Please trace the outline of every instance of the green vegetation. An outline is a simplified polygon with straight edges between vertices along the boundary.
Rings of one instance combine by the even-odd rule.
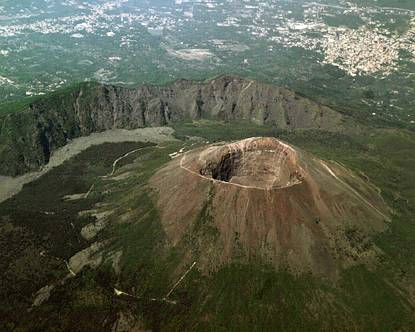
[[[325,16],[323,17],[326,24],[330,26],[343,26],[354,29],[358,28],[364,25],[365,23],[359,16],[348,14],[350,15],[336,15],[335,17],[331,16]]]
[[[17,101],[11,101],[0,104],[0,116],[5,115],[11,113],[18,112],[23,110],[29,106],[31,102],[35,101],[39,99],[39,97],[31,97],[29,98],[20,99]]]
[[[392,7],[404,9],[415,10],[415,5],[413,1],[411,0],[369,0],[371,1],[363,0],[353,0],[353,2],[359,5],[376,5],[384,7]]]
[[[310,44],[323,42],[329,27],[345,26],[352,29],[364,27],[371,31],[375,27],[390,34],[387,38],[402,37],[410,30],[412,14],[404,10],[415,10],[414,0],[354,0],[350,2],[359,5],[359,10],[348,8],[349,4],[336,0],[325,1],[323,6],[309,4],[304,6],[288,1],[275,3],[247,1],[243,16],[238,3],[230,2],[207,10],[202,2],[191,7],[186,1],[179,5],[174,2],[152,1],[150,6],[143,2],[122,3],[118,8],[106,7],[99,1],[93,0],[94,6],[101,8],[100,15],[94,17],[93,31],[86,33],[73,28],[77,23],[90,24],[91,14],[89,5],[81,8],[73,4],[63,5],[57,2],[49,5],[32,3],[27,1],[5,3],[4,33],[0,61],[0,101],[19,100],[27,94],[53,91],[77,82],[92,80],[131,87],[144,83],[162,84],[181,78],[200,80],[223,73],[230,73],[288,87],[321,102],[384,126],[404,126],[413,129],[414,103],[413,79],[414,65],[410,52],[400,51],[407,56],[399,56],[396,62],[397,71],[384,78],[378,73],[369,73],[353,77],[332,65],[323,65],[324,47],[309,50]],[[185,60],[172,51],[189,50],[202,47],[212,53],[213,57],[197,60]],[[315,26],[301,32],[291,26],[287,33],[277,32],[280,27],[313,22]],[[0,113],[9,112],[20,109],[22,105],[10,103],[0,106]],[[134,12],[141,11],[140,19],[127,20],[119,16],[124,12]],[[374,89],[377,98],[368,100],[362,96],[367,89]],[[226,16],[235,16],[238,23],[222,27]],[[192,20],[182,15],[190,10],[195,11]],[[20,13],[28,11],[34,14],[29,17],[21,17]],[[379,10],[379,7],[395,7],[399,10]],[[24,105],[37,98],[25,100]],[[293,40],[291,44],[282,39]],[[106,35],[111,31],[113,36]]]
[[[230,122],[207,120],[201,120],[199,121],[176,123],[172,125],[175,130],[175,136],[180,139],[184,139],[187,136],[196,136],[205,138],[211,142],[220,141],[235,140],[248,137],[261,136],[277,136],[284,131],[282,131],[271,126],[263,125],[258,125],[248,121]]]
[[[25,186],[18,195],[0,204],[0,270],[2,274],[0,285],[0,330],[9,331],[16,327],[16,323],[22,320],[21,312],[26,310],[27,306],[31,304],[33,294],[46,284],[56,282],[66,275],[67,271],[62,259],[66,260],[77,252],[89,245],[80,235],[80,230],[87,223],[94,220],[90,216],[79,217],[78,212],[91,209],[100,197],[92,195],[85,199],[72,201],[63,199],[67,195],[86,193],[97,180],[98,176],[106,175],[111,172],[113,160],[130,150],[149,145],[140,143],[123,143],[121,144],[105,144],[93,147],[85,151],[61,165],[39,179]],[[22,323],[27,325],[31,322],[29,314]],[[57,301],[62,301],[58,290]],[[42,257],[41,252],[48,253]]]
[[[10,113],[19,112],[24,110],[34,103],[41,103],[45,102],[49,105],[56,105],[61,106],[62,99],[67,99],[71,94],[82,89],[86,89],[90,88],[94,86],[99,83],[93,82],[88,82],[84,83],[80,83],[72,84],[66,87],[53,92],[49,93],[45,96],[36,96],[24,98],[15,101],[11,101],[0,103],[0,117],[6,115]]]
[[[57,326],[69,330],[93,330],[97,325],[104,330],[111,330],[120,311],[138,317],[143,327],[164,331],[194,330],[207,331],[322,330],[350,330],[409,331],[415,328],[413,299],[407,294],[415,279],[415,209],[415,169],[415,134],[400,130],[369,130],[364,138],[317,131],[278,131],[274,128],[242,122],[233,124],[204,120],[191,123],[175,124],[176,135],[181,141],[163,144],[162,148],[150,146],[122,161],[118,166],[116,175],[130,174],[118,179],[100,179],[98,176],[110,173],[112,161],[126,152],[143,145],[135,143],[109,144],[91,148],[26,187],[14,198],[0,205],[3,224],[0,233],[5,236],[7,222],[13,225],[9,238],[23,237],[10,258],[2,257],[5,266],[15,260],[20,265],[31,251],[35,256],[49,242],[47,250],[57,256],[66,258],[89,244],[79,236],[80,228],[89,220],[77,216],[78,211],[92,208],[96,202],[113,211],[110,224],[99,234],[98,239],[113,239],[105,251],[105,258],[122,249],[123,254],[119,265],[120,273],[116,276],[109,261],[96,270],[87,269],[52,292],[51,298],[43,305],[36,308],[17,324],[18,317],[9,310],[10,302],[3,302],[0,307],[7,329],[18,327],[24,330],[34,327],[45,331]],[[210,224],[209,198],[195,223],[193,230],[176,249],[168,251],[153,194],[146,185],[153,173],[170,159],[168,154],[194,142],[188,140],[188,136],[199,136],[210,142],[237,139],[250,136],[274,136],[326,159],[341,163],[378,187],[387,203],[392,209],[392,221],[388,230],[376,239],[376,244],[384,252],[378,264],[370,269],[362,266],[355,266],[344,271],[336,283],[332,284],[308,274],[294,275],[287,271],[277,271],[264,263],[232,263],[208,274],[201,274],[196,265],[170,297],[176,304],[148,300],[153,297],[161,300],[188,266],[179,266],[187,249],[192,248],[195,256],[204,254],[198,247],[198,233],[215,237],[215,230]],[[65,267],[59,262],[39,258],[35,262],[42,268],[35,272],[12,269],[6,280],[16,277],[18,287],[9,290],[11,282],[1,283],[2,299],[14,298],[27,275],[35,273],[31,280],[32,285],[24,296],[27,300],[40,287],[63,276]],[[87,191],[94,182],[95,188],[88,199],[77,201],[63,201],[61,196]],[[139,297],[115,296],[113,290],[115,286],[119,289]],[[353,241],[364,241],[350,228],[348,235]],[[26,302],[18,300],[12,302],[12,308],[24,308]],[[40,211],[56,211],[56,215],[44,215]],[[45,267],[54,272],[54,277],[44,271]],[[4,237],[0,244],[10,246]],[[216,193],[211,189],[211,198]]]

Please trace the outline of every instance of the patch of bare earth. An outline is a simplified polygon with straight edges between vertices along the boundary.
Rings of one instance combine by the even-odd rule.
[[[184,237],[189,235],[200,224],[208,222],[217,231],[215,237],[198,234],[197,242],[200,248],[199,268],[212,269],[241,257],[245,259],[260,258],[271,263],[277,268],[287,268],[295,272],[309,272],[335,279],[340,269],[357,262],[370,264],[375,261],[379,251],[370,240],[374,234],[386,230],[389,210],[375,188],[339,165],[320,160],[305,152],[272,138],[252,138],[229,144],[212,145],[191,151],[180,158],[175,158],[153,176],[150,181],[160,213],[162,224],[171,246],[182,246]],[[350,229],[367,241],[365,246],[357,246],[350,237]]]

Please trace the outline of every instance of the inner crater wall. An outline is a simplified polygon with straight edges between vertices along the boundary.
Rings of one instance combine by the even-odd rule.
[[[188,163],[188,164],[194,171],[207,178],[237,184],[267,189],[279,188],[293,185],[302,181],[302,170],[298,163],[298,158],[296,152],[288,145],[274,138],[252,138],[233,143],[222,146],[214,146],[210,147],[201,153],[199,159]]]

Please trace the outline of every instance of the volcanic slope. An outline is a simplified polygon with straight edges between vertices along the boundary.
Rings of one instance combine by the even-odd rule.
[[[186,257],[191,260],[198,259],[198,267],[210,272],[225,264],[240,259],[244,261],[260,259],[271,263],[277,268],[283,268],[295,272],[307,272],[335,279],[341,269],[357,262],[371,264],[377,256],[378,249],[374,246],[356,248],[348,236],[348,232],[358,231],[364,239],[385,230],[388,219],[388,210],[381,197],[375,189],[345,168],[335,163],[323,161],[304,151],[297,149],[274,138],[249,138],[237,142],[216,144],[190,151],[182,156],[176,158],[161,169],[150,180],[150,185],[155,189],[158,208],[161,214],[161,221],[170,245],[174,247],[186,246],[188,235],[197,232],[197,246],[188,247]]]

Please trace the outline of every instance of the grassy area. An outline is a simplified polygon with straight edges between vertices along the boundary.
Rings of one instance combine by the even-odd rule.
[[[234,122],[230,123],[230,122],[207,120],[201,120],[199,121],[176,123],[172,125],[175,130],[175,134],[176,138],[183,139],[187,136],[193,136],[202,137],[212,142],[221,141],[242,139],[242,138],[258,136],[277,136],[284,132],[272,126],[264,125],[258,125],[254,123],[246,121]]]

